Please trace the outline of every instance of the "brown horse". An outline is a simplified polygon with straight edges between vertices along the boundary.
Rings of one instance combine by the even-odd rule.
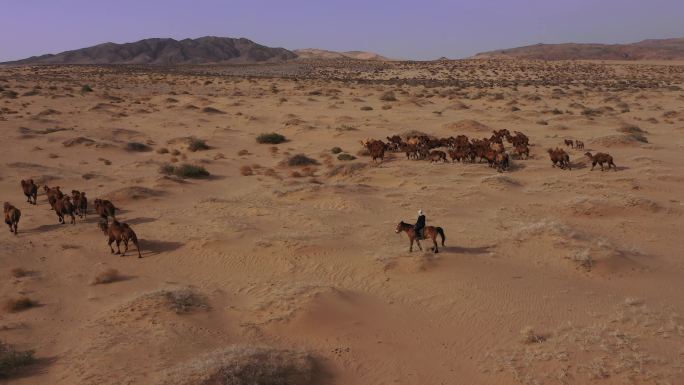
[[[434,246],[433,250],[435,254],[439,252],[438,247],[436,240],[437,235],[440,235],[442,240],[442,246],[445,246],[445,235],[443,229],[440,227],[430,226],[426,226],[424,229],[425,240],[429,238],[433,241]],[[409,238],[410,242],[410,253],[412,251],[414,240],[422,252],[422,248],[417,238],[416,233],[414,229],[414,225],[402,221],[396,226],[395,233],[406,232]]]

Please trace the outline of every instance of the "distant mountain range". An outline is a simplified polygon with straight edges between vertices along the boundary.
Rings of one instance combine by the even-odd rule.
[[[282,48],[273,48],[258,44],[248,39],[242,38],[210,37],[200,37],[202,38],[177,40],[169,38],[153,38],[125,44],[105,43],[90,47],[53,54],[31,57],[26,59],[4,63],[14,65],[33,64],[144,64],[161,65],[242,63],[279,62],[300,58],[305,59],[332,59],[387,60],[383,57],[373,53],[357,51],[343,52],[338,52],[314,49],[292,51]]]
[[[270,62],[288,60],[296,58],[296,54],[283,48],[273,48],[264,46],[244,38],[203,37],[196,39],[177,40],[169,38],[152,38],[124,44],[106,43],[86,48],[29,58],[5,64],[153,64],[162,65],[185,64],[232,63]]]
[[[479,53],[473,58],[506,58],[552,60],[684,60],[684,38],[675,38],[673,39],[654,39],[628,44],[577,44],[573,43],[561,44],[541,44]]]
[[[161,65],[266,63],[302,59],[332,60],[339,59],[368,60],[386,61],[390,59],[372,52],[354,51],[339,52],[313,48],[294,50],[268,47],[244,38],[213,37],[209,36],[195,39],[152,38],[124,44],[106,43],[90,47],[53,54],[32,57],[17,61],[2,63],[15,65],[30,64],[144,64]],[[647,40],[630,44],[541,44],[479,53],[473,57],[478,59],[489,58],[531,59],[546,60],[684,60],[684,37],[673,39]]]

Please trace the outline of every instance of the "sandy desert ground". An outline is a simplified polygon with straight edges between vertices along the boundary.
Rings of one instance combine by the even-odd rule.
[[[28,310],[0,312],[0,339],[22,350],[34,349],[38,363],[3,381],[13,384],[247,384],[246,377],[275,375],[288,384],[684,384],[684,263],[681,252],[684,175],[684,65],[666,65],[472,60],[423,63],[334,61],[224,67],[0,67],[0,201],[9,201],[22,211],[18,235],[0,231],[0,298],[4,303],[25,295],[35,303]],[[511,170],[500,173],[483,163],[434,163],[406,159],[404,153],[393,153],[377,165],[361,154],[360,140],[418,131],[438,137],[463,135],[481,139],[502,128],[524,132],[532,142],[530,160],[514,160]],[[134,248],[124,257],[111,255],[92,208],[94,198],[108,198],[119,208],[118,219],[131,225],[140,239],[143,259],[138,259]],[[418,208],[426,211],[429,225],[439,225],[446,231],[446,245],[437,255],[428,250],[409,253],[407,236],[393,232],[399,220],[414,221]],[[91,206],[88,218],[60,225],[41,188],[44,184],[87,192]],[[609,152],[619,171],[592,171],[581,150],[568,149],[573,170],[553,168],[545,150],[571,138],[585,141],[587,150]],[[205,166],[210,178],[184,179],[159,173],[164,164]],[[25,202],[19,181],[31,177],[41,187],[36,207]],[[270,132],[282,133],[288,141],[277,145],[256,143],[256,135]],[[306,168],[287,166],[288,158],[303,153],[320,163]],[[114,283],[93,284],[94,278],[109,268],[119,271]],[[188,150],[189,136],[205,140],[209,150]],[[357,158],[346,162],[330,152],[334,146]]]

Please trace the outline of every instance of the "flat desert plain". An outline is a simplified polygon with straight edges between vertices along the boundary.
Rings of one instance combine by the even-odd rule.
[[[681,252],[684,175],[684,65],[666,64],[501,61],[373,62],[331,60],[267,65],[171,67],[81,66],[0,67],[0,201],[8,201],[22,212],[17,234],[0,231],[0,340],[22,351],[34,349],[36,363],[4,380],[12,384],[346,384],[684,384],[684,260]],[[529,136],[530,159],[513,156],[508,170],[500,172],[484,163],[409,161],[403,152],[386,152],[383,162],[370,160],[359,141],[420,133],[438,138],[461,135],[482,139],[503,128]],[[132,245],[124,257],[111,253],[92,205],[96,198],[112,201],[118,221],[128,223],[139,237],[142,259]],[[87,217],[60,225],[42,186],[84,191],[90,202]],[[399,221],[415,222],[418,209],[426,211],[428,224],[444,228],[446,244],[433,254],[427,241],[410,253],[407,235],[394,233]],[[592,170],[585,151],[610,153],[618,171]],[[570,155],[570,169],[553,168],[546,149],[560,147]],[[39,187],[36,206],[26,203],[19,180],[31,178]],[[257,135],[276,132],[287,139],[281,144],[258,144]],[[584,141],[584,151],[564,146],[565,139]]]

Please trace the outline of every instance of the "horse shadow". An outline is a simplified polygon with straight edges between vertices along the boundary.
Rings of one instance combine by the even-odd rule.
[[[468,247],[452,246],[445,246],[440,248],[440,251],[459,254],[482,255],[490,253],[495,246],[491,244],[491,246]]]

